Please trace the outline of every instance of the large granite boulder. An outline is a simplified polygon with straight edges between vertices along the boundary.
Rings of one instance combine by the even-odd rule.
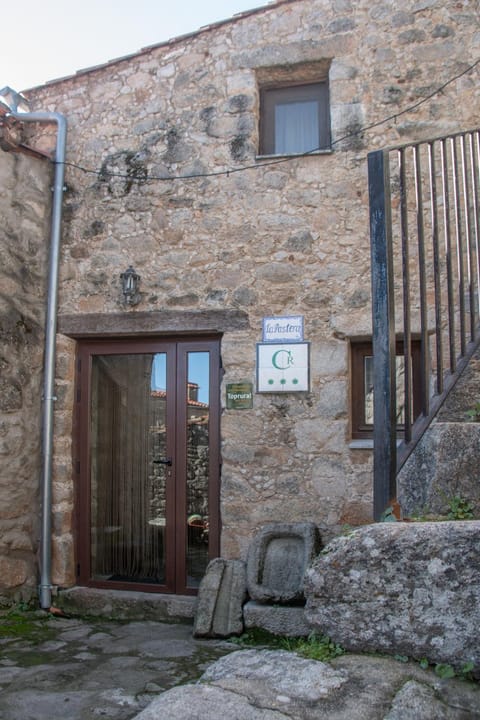
[[[471,662],[480,668],[480,637],[478,630],[480,615],[480,521],[452,522],[382,523],[361,528],[349,535],[335,539],[316,559],[305,578],[306,618],[317,631],[326,634],[349,650],[369,652],[375,651],[408,656],[419,659],[426,658],[435,663],[448,663],[457,668]]]
[[[198,683],[176,687],[161,694],[137,716],[135,720],[197,720],[202,717],[212,720],[463,720],[480,718],[480,687],[475,683],[467,683],[458,679],[440,680],[432,670],[423,670],[418,663],[397,661],[389,658],[350,655],[336,658],[329,664],[299,657],[293,653],[277,650],[241,650],[225,656],[209,667]]]

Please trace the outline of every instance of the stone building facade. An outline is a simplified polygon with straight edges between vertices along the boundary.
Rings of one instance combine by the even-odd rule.
[[[471,128],[478,122],[479,68],[464,72],[480,57],[480,19],[477,0],[408,0],[400,6],[393,0],[281,0],[188,35],[26,92],[32,109],[61,112],[68,120],[67,163],[60,276],[55,418],[53,584],[65,587],[76,583],[73,517],[76,503],[75,446],[76,356],[79,339],[217,337],[222,358],[220,434],[220,554],[226,558],[245,557],[252,534],[268,521],[315,521],[326,541],[346,525],[368,523],[372,516],[372,451],[352,441],[350,360],[352,343],[371,336],[367,153],[372,150]],[[229,383],[256,383],[256,344],[261,342],[264,317],[303,316],[305,341],[310,342],[310,375],[308,392],[254,393],[251,409],[226,409],[226,388]],[[265,98],[269,90],[322,83],[330,136],[317,151],[300,157],[263,146]],[[139,303],[125,305],[118,277],[130,264],[141,276]],[[30,126],[24,130],[27,143],[47,153],[55,146],[54,126]],[[25,204],[42,225],[49,193],[29,204],[30,183],[18,177],[23,229]],[[11,156],[0,165],[8,187],[15,172]],[[30,463],[22,468],[33,483],[35,453],[28,453]],[[16,553],[3,541],[1,563]],[[39,405],[38,392],[31,391],[23,401]],[[14,468],[23,452],[9,447]],[[31,582],[31,564],[21,583]],[[4,487],[2,499],[10,497],[11,486]],[[35,429],[34,413],[24,406]]]
[[[50,169],[47,164],[30,157],[0,153],[1,215],[0,255],[1,259],[0,324],[1,349],[0,354],[0,499],[0,597],[5,591],[35,588],[38,580],[36,554],[38,546],[40,502],[40,440],[43,350],[45,309],[46,241],[48,237],[50,207],[49,190],[51,179]]]

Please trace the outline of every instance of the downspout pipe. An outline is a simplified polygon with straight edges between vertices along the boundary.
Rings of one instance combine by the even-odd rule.
[[[58,112],[9,112],[8,115],[22,122],[43,123],[57,123],[57,129],[54,179],[50,242],[45,339],[42,427],[42,502],[40,560],[40,581],[39,592],[40,608],[47,609],[51,608],[52,588],[51,570],[52,564],[52,472],[54,403],[56,399],[54,395],[58,296],[58,284],[64,175],[66,148],[67,122],[65,117]]]

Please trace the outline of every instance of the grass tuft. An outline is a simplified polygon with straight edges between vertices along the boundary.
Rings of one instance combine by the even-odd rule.
[[[273,649],[280,649],[296,653],[301,656],[310,659],[327,662],[338,656],[342,655],[346,652],[341,646],[325,636],[318,635],[314,633],[310,634],[307,638],[299,637],[290,637],[274,635],[262,629],[251,629],[238,638],[232,638],[230,641],[242,647],[250,647],[254,646]]]

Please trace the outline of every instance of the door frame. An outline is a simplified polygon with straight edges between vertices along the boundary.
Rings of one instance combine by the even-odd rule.
[[[188,352],[199,352],[206,351],[210,352],[209,443],[209,476],[208,497],[209,519],[209,541],[208,558],[212,559],[220,555],[220,386],[221,378],[220,335],[209,334],[204,336],[194,335],[127,337],[82,338],[77,340],[76,357],[76,381],[74,427],[74,476],[75,498],[74,516],[75,538],[75,562],[77,583],[82,586],[134,591],[191,595],[198,593],[196,588],[187,586],[186,567],[187,525],[183,523],[184,530],[180,532],[178,522],[172,522],[174,517],[178,520],[180,511],[186,504],[186,482],[181,483],[176,480],[182,477],[186,478],[187,404],[181,400],[186,398],[187,386],[187,364]],[[175,470],[168,482],[174,484],[175,507],[171,506],[168,512],[165,540],[174,557],[174,562],[166,563],[166,585],[159,585],[128,582],[95,580],[91,576],[90,470],[91,466],[90,446],[91,379],[92,355],[167,352],[175,353],[175,364],[167,370],[167,426],[175,425],[176,446],[169,447]],[[167,444],[172,441],[167,435]]]

